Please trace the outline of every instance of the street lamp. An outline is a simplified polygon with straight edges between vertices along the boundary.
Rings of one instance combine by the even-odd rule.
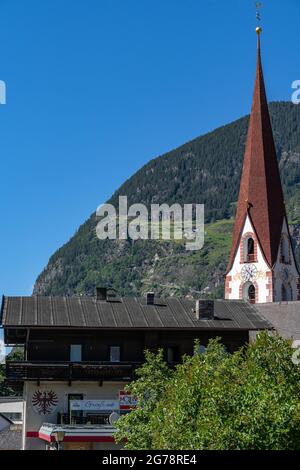
[[[54,438],[56,443],[56,446],[57,450],[62,450],[61,448],[61,444],[59,443],[63,442],[65,436],[65,432],[63,431],[57,431],[53,433]]]

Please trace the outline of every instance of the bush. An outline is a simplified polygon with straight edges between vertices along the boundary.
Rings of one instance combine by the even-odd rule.
[[[126,440],[125,448],[130,449],[210,450],[269,449],[300,449],[300,367],[292,362],[293,349],[290,342],[276,335],[270,336],[264,331],[257,338],[256,342],[231,355],[227,353],[219,340],[211,340],[204,354],[197,353],[192,357],[184,357],[183,362],[173,371],[169,370],[163,360],[162,351],[157,355],[147,354],[145,364],[139,372],[139,379],[128,386],[128,390],[140,399],[138,408],[119,420],[117,437],[119,441]]]

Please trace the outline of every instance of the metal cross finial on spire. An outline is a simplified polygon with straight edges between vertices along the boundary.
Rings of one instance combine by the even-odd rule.
[[[261,24],[261,15],[260,11],[262,7],[262,3],[260,2],[255,2],[256,12],[256,16],[257,24],[256,31],[258,35],[260,35],[262,31]]]

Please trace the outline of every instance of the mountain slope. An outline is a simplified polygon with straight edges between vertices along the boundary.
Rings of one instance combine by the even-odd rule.
[[[109,201],[118,207],[118,195],[127,195],[129,204],[138,202],[146,204],[149,208],[151,203],[204,203],[207,226],[204,248],[198,252],[187,252],[182,242],[142,241],[101,241],[96,238],[95,230],[96,222],[94,214],[83,224],[72,238],[51,257],[47,266],[37,279],[34,289],[35,294],[51,295],[66,294],[70,295],[84,293],[92,295],[96,285],[111,285],[124,295],[137,295],[151,288],[163,295],[175,294],[190,295],[202,293],[214,296],[223,296],[223,278],[231,241],[232,221],[222,219],[229,219],[234,215],[240,178],[242,161],[246,137],[248,116],[196,139],[168,153],[149,162],[119,188]],[[300,229],[300,107],[290,103],[278,102],[270,104],[270,109],[277,151],[289,218],[296,247],[296,256],[300,257],[299,235]]]

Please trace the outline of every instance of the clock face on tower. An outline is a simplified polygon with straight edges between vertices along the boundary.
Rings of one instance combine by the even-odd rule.
[[[254,281],[257,275],[257,267],[253,264],[247,264],[245,265],[244,265],[241,271],[241,276],[244,282],[249,281]]]

